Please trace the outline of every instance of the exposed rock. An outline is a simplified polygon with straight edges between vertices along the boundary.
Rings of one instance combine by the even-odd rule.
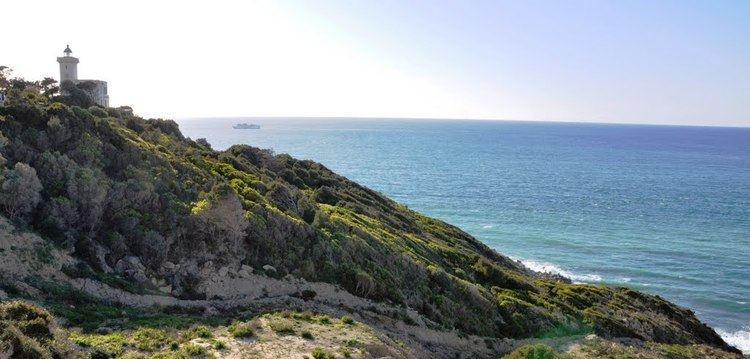
[[[229,269],[227,267],[223,267],[219,269],[218,274],[221,277],[226,277]]]
[[[271,272],[275,273],[277,272],[276,268],[270,265],[267,264],[262,267],[265,272]]]
[[[248,278],[252,275],[249,272],[244,269],[242,269],[236,273],[241,278]]]
[[[249,273],[253,273],[253,268],[250,266],[244,264],[242,265],[241,266],[241,270],[244,270],[248,272]]]
[[[177,266],[173,263],[168,261],[164,263],[163,263],[162,267],[168,270],[174,270],[176,267]]]
[[[172,291],[172,286],[170,285],[165,285],[167,286],[162,286],[158,288],[160,292],[167,294],[170,294]]]
[[[97,263],[100,269],[106,273],[112,273],[113,269],[107,264],[106,257],[110,251],[104,247],[100,245],[96,245],[95,252]]]
[[[0,290],[0,300],[4,300],[8,299],[8,295],[2,290]]]
[[[220,315],[220,313],[216,308],[211,306],[206,306],[208,307],[205,307],[203,315],[207,317]]]
[[[134,256],[128,256],[118,261],[115,266],[115,270],[119,273],[131,278],[141,283],[145,283],[149,282],[149,280],[145,273],[145,266],[141,262],[139,258]]]

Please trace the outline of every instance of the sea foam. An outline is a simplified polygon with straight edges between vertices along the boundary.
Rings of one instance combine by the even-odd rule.
[[[738,330],[733,332],[727,331],[720,329],[716,329],[717,333],[729,344],[741,350],[745,354],[750,354],[750,327],[745,327],[741,330]]]
[[[592,282],[598,282],[602,281],[602,276],[595,274],[580,274],[571,272],[553,264],[545,262],[516,258],[512,259],[518,260],[525,266],[530,269],[537,272],[561,275],[570,279],[575,283]]]

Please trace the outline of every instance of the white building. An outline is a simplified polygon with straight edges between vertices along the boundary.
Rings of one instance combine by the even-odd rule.
[[[90,86],[83,86],[95,103],[103,107],[109,107],[109,98],[107,90],[107,82],[99,80],[84,80],[78,79],[77,68],[80,59],[71,56],[72,51],[66,44],[66,49],[64,50],[65,56],[63,57],[58,57],[57,60],[60,66],[60,84],[66,81],[70,81],[75,84],[86,83],[90,83]]]

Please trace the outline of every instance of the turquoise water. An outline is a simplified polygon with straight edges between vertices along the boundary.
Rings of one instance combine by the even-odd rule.
[[[191,119],[178,121],[184,134],[193,138],[204,137],[218,150],[240,142],[319,162],[344,176],[377,190],[418,211],[455,224],[502,253],[521,260],[534,269],[561,273],[577,281],[623,285],[659,295],[694,310],[701,319],[718,329],[729,342],[750,352],[750,128],[691,127],[513,122],[345,119]],[[261,130],[232,130],[232,123],[251,122],[263,125]]]

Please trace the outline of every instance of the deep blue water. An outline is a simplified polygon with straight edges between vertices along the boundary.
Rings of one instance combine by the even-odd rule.
[[[218,150],[235,143],[243,143],[321,162],[336,172],[383,193],[413,209],[457,225],[500,252],[522,260],[533,269],[560,272],[577,281],[623,285],[660,295],[695,311],[699,317],[719,330],[728,341],[750,352],[750,128],[690,127],[483,121],[338,119],[233,119],[180,119],[180,126],[186,137],[205,138]],[[261,124],[261,130],[233,130],[232,123],[249,122]]]

